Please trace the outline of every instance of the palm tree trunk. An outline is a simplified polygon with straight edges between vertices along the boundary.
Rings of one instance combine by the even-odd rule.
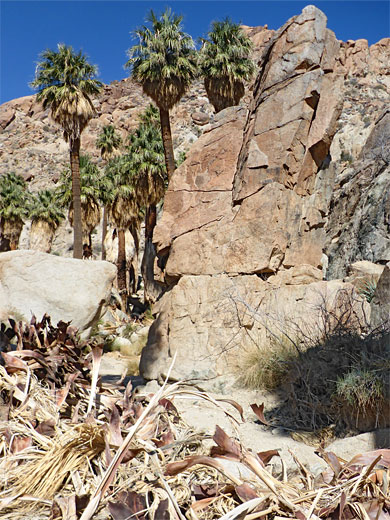
[[[175,164],[173,148],[172,137],[170,123],[169,115],[169,111],[162,108],[160,108],[160,114],[161,130],[164,149],[165,161],[168,179],[169,181],[175,169]]]
[[[107,233],[107,225],[108,221],[107,216],[107,208],[108,207],[104,206],[103,211],[102,231],[102,251],[101,258],[102,260],[106,260],[106,253],[105,246],[104,244]]]
[[[10,250],[10,241],[6,234],[5,233],[4,226],[5,228],[5,223],[3,218],[0,218],[0,252],[5,252]]]
[[[46,221],[38,219],[32,221],[29,240],[29,249],[50,253],[53,240],[55,232],[55,228]]]
[[[118,229],[118,248],[117,271],[117,275],[118,289],[121,296],[124,307],[126,309],[127,297],[127,281],[126,258],[125,233],[125,229]]]
[[[156,251],[153,242],[153,232],[156,225],[157,212],[156,205],[152,205],[147,208],[145,218],[145,248],[141,266],[144,288],[144,299],[145,303],[154,303],[162,293],[162,286],[155,281],[154,276],[154,264],[156,256]]]
[[[136,293],[138,284],[138,267],[139,245],[138,226],[136,222],[134,222],[130,225],[129,229],[134,241],[135,250],[135,254],[132,260],[130,279],[130,284],[132,293]]]
[[[153,237],[153,232],[156,225],[157,215],[157,211],[156,206],[157,205],[153,204],[147,208],[145,218],[145,239],[152,239]]]
[[[73,220],[74,234],[73,257],[75,258],[82,259],[83,253],[82,227],[81,210],[81,194],[80,171],[79,161],[80,143],[80,138],[70,140],[70,163],[72,175],[72,185],[73,205],[74,215]]]

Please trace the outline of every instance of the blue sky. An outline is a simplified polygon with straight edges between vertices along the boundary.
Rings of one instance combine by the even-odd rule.
[[[11,99],[34,93],[27,84],[33,79],[35,67],[40,52],[47,48],[56,48],[58,42],[73,46],[77,51],[81,49],[89,56],[90,61],[98,66],[101,80],[106,83],[127,77],[127,73],[123,68],[126,58],[126,50],[135,43],[130,33],[143,22],[147,11],[152,8],[159,13],[169,5],[175,13],[184,15],[184,28],[194,39],[207,33],[211,21],[229,16],[235,21],[252,26],[268,24],[270,29],[277,29],[290,17],[300,12],[304,6],[313,3],[328,15],[328,27],[342,40],[365,38],[371,44],[390,35],[390,0],[309,1],[275,0],[261,1],[225,0],[169,1],[89,0],[54,0],[38,1],[0,0],[1,39],[0,44],[0,104]]]

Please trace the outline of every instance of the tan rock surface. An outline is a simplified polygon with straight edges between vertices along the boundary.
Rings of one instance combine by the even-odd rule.
[[[230,277],[223,274],[211,276],[183,276],[170,292],[162,298],[155,310],[159,313],[151,328],[147,345],[142,353],[140,368],[141,374],[147,379],[160,379],[165,377],[176,352],[177,357],[171,378],[193,380],[207,388],[225,390],[236,381],[240,374],[241,361],[254,346],[271,348],[276,337],[281,342],[285,333],[294,337],[299,329],[312,336],[321,335],[323,310],[327,309],[329,315],[353,303],[353,310],[363,319],[363,311],[369,315],[369,305],[354,294],[353,287],[338,280],[297,285],[283,285],[278,287],[254,275]]]
[[[384,323],[388,325],[390,321],[390,262],[386,264],[386,265],[378,281],[374,297],[371,303],[371,309],[372,325],[376,327],[380,326]]]
[[[0,321],[13,317],[29,321],[34,314],[39,321],[46,312],[51,316],[52,322],[55,326],[59,320],[71,321],[71,325],[87,332],[98,320],[104,311],[110,299],[112,284],[116,274],[116,268],[108,262],[93,262],[59,257],[36,251],[11,251],[0,254]]]

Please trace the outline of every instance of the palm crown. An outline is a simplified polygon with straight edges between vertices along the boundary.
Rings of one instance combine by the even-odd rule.
[[[96,80],[97,68],[88,62],[86,56],[81,53],[75,53],[72,47],[64,44],[58,44],[58,52],[48,49],[41,54],[41,61],[37,64],[35,80],[30,84],[33,88],[38,90],[37,100],[42,102],[44,108],[50,108],[54,120],[63,128],[65,141],[76,140],[95,113],[90,96],[98,94],[102,86],[101,82]]]
[[[60,208],[56,202],[56,194],[54,190],[45,189],[40,191],[32,197],[30,205],[30,217],[33,222],[41,220],[47,222],[52,228],[56,229],[60,223],[64,216]]]
[[[164,153],[163,144],[159,127],[159,119],[158,112],[153,105],[149,105],[145,111],[140,115],[140,124],[133,134],[130,135],[130,143],[129,150],[132,164],[132,168],[135,173],[135,187],[140,204],[147,206],[158,203],[164,195],[166,179],[166,169],[164,161]]]
[[[26,183],[22,177],[12,172],[6,174],[0,175],[0,251],[13,250],[17,248],[21,231],[24,223],[24,219],[28,217],[29,210],[28,208],[30,195],[26,187]]]
[[[245,34],[239,24],[234,23],[227,17],[224,21],[213,21],[211,30],[208,34],[208,39],[201,39],[203,45],[200,52],[199,65],[201,73],[204,78],[206,90],[211,102],[218,111],[238,103],[244,93],[244,82],[252,78],[255,68],[253,63],[249,56],[252,49],[252,44],[250,40]]]
[[[28,206],[30,195],[27,190],[26,183],[22,177],[12,172],[0,176],[0,218],[7,221],[15,221],[19,220],[21,221],[25,218],[27,218],[29,213]]]
[[[75,53],[71,47],[64,44],[58,44],[58,53],[49,49],[42,53],[41,60],[37,65],[35,80],[31,83],[32,87],[38,90],[37,99],[43,103],[44,108],[50,108],[52,119],[62,127],[65,141],[69,142],[70,154],[70,163],[72,175],[72,189],[74,216],[74,244],[73,257],[82,259],[82,229],[81,214],[79,161],[80,149],[80,136],[89,121],[96,113],[90,96],[99,92],[103,84],[95,79],[97,68],[93,65],[89,64],[86,58],[81,52]]]
[[[131,69],[132,76],[137,82],[141,83],[146,94],[150,96],[161,109],[170,110],[180,99],[196,75],[197,69],[195,47],[192,37],[183,32],[181,27],[182,17],[173,14],[169,8],[158,19],[152,9],[146,19],[152,27],[143,26],[135,31],[135,35],[139,38],[139,43],[128,50],[129,59],[124,67]]]
[[[117,133],[113,125],[105,125],[103,129],[96,142],[96,147],[100,149],[101,156],[104,160],[108,160],[113,154],[120,146],[122,142],[121,136]]]
[[[79,157],[81,187],[81,202],[83,205],[91,202],[94,204],[98,204],[99,198],[99,168],[93,163],[88,155],[84,154]],[[72,205],[72,177],[70,169],[66,168],[61,175],[61,181],[57,191],[57,200],[62,207],[68,207]]]

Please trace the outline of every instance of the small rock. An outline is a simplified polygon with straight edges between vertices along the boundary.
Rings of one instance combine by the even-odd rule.
[[[195,112],[190,115],[194,123],[200,126],[206,125],[210,120],[210,118],[208,114],[198,111]]]

